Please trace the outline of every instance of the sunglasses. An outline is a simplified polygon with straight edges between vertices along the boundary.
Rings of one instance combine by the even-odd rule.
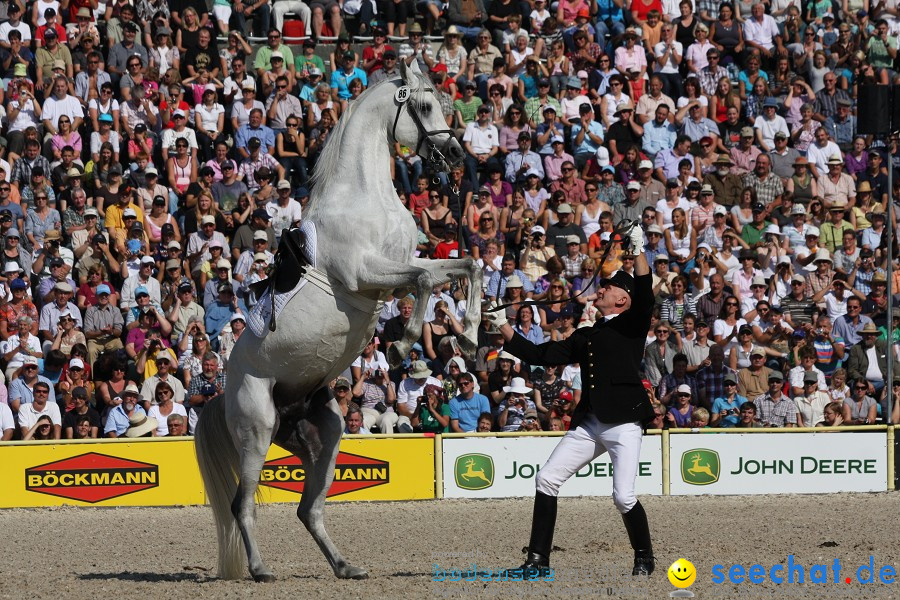
[[[736,386],[736,383],[732,382],[724,382],[724,386],[726,387],[731,386]]]
[[[855,390],[860,391],[864,391],[868,390],[868,387],[866,386],[855,386]]]

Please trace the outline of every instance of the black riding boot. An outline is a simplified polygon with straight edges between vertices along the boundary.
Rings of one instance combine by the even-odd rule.
[[[628,512],[621,515],[632,547],[635,554],[632,576],[649,576],[653,571],[655,567],[648,521],[647,516],[639,500]]]
[[[557,497],[537,492],[535,498],[533,512],[531,535],[525,562],[520,568],[523,579],[536,579],[549,576],[549,557],[551,549],[557,514]]]

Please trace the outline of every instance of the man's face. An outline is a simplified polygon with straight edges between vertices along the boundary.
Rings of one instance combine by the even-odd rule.
[[[54,90],[55,94],[59,97],[65,97],[67,90],[67,84],[64,78],[60,78],[55,81],[54,86]]]
[[[815,136],[817,144],[821,147],[823,147],[827,144],[828,140],[828,134],[822,129],[820,129],[816,132]]]
[[[35,145],[29,143],[26,147],[25,152],[26,156],[29,160],[33,160],[38,154],[40,146],[39,144]]]
[[[40,385],[42,386],[36,386],[33,390],[33,402],[36,408],[42,409],[46,404],[49,397],[49,391],[46,386]],[[37,376],[37,367],[34,365],[29,365],[26,371],[29,376]]]
[[[655,97],[659,96],[662,90],[662,84],[661,80],[655,78],[650,81],[649,87],[651,94]]]
[[[164,374],[168,373],[169,369],[171,365],[169,359],[160,357],[155,360],[159,372]]]
[[[761,19],[764,13],[764,8],[762,4],[754,4],[751,9],[751,13],[757,20]]]
[[[512,275],[515,269],[515,262],[510,260],[504,260],[502,263],[502,271],[505,276],[509,276]]]
[[[758,177],[764,177],[768,175],[769,169],[769,161],[768,156],[762,155],[757,158],[755,169],[755,172]]]
[[[860,317],[861,307],[861,303],[857,300],[852,301],[848,300],[847,305],[847,316],[853,319]]]
[[[268,34],[267,40],[270,48],[275,49],[279,47],[281,39],[281,35],[277,32],[273,31]]]
[[[249,121],[252,127],[257,128],[261,125],[262,119],[262,114],[260,110],[255,110],[250,113]]]
[[[354,434],[358,434],[363,423],[361,413],[357,412],[353,412],[347,416],[347,429],[349,433]]]
[[[184,423],[181,419],[168,423],[169,434],[172,436],[181,436],[185,435],[185,430]]]
[[[212,359],[208,360],[204,360],[202,364],[202,369],[204,374],[209,378],[215,375],[218,369],[218,363],[217,359]]]
[[[477,114],[477,118],[479,123],[484,124],[489,120],[490,114],[490,110],[479,110]]]
[[[667,119],[668,113],[668,109],[661,106],[657,108],[655,115],[656,122],[661,124]]]

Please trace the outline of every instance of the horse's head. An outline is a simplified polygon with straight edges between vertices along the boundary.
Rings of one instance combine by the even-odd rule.
[[[454,131],[447,126],[434,85],[420,72],[417,60],[409,67],[404,59],[399,61],[403,85],[394,96],[397,110],[392,133],[395,141],[415,149],[417,153],[438,170],[446,171],[463,160],[464,152],[455,135]]]

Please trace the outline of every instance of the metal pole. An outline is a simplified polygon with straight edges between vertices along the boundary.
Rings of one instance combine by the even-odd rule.
[[[883,421],[891,424],[891,418],[893,402],[893,386],[894,356],[892,324],[893,298],[893,245],[894,237],[893,222],[894,206],[893,173],[894,169],[890,138],[890,133],[887,140],[888,158],[888,179],[889,199],[887,210],[887,219],[888,231],[886,249],[888,258],[886,271],[887,289],[887,308],[886,323],[888,355],[887,360],[887,369],[885,387],[887,415],[883,415]],[[900,98],[895,98],[894,101],[900,101]],[[892,132],[896,126],[891,126]]]

